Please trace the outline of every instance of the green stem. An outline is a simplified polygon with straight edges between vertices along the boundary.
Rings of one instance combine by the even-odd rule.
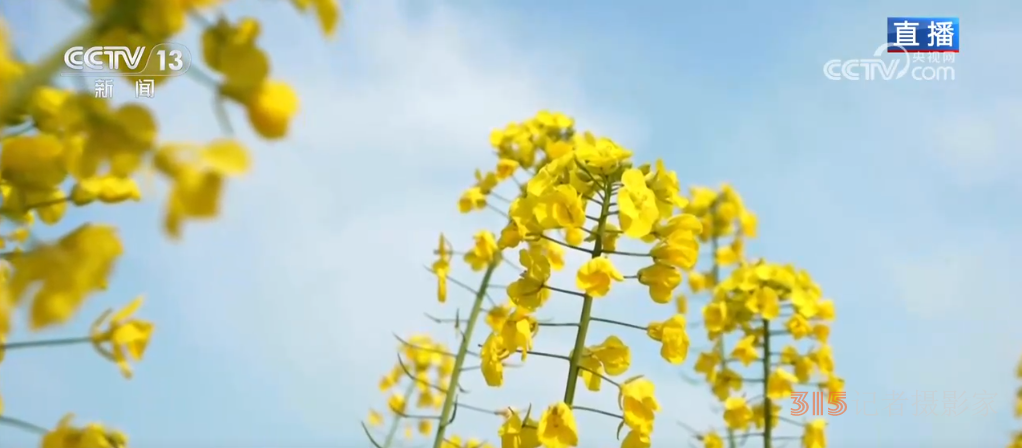
[[[18,428],[30,432],[36,433],[42,435],[50,431],[46,428],[30,423],[26,421],[10,417],[0,416],[0,425],[5,425]]]
[[[563,401],[569,406],[573,405],[577,385],[579,368],[583,353],[589,325],[591,318],[593,299],[590,295],[585,294],[577,332],[568,370],[568,374]],[[600,257],[603,253],[603,232],[607,221],[612,186],[610,182],[606,182],[604,189],[604,198],[601,205],[601,211],[596,231],[596,236],[592,252],[592,259]]]
[[[76,338],[66,338],[35,341],[17,342],[0,344],[0,351],[6,351],[20,349],[57,346],[72,345],[92,342],[92,337],[78,337]]]
[[[714,233],[711,238],[711,245],[713,261],[711,272],[711,285],[715,285],[719,283],[720,271],[720,267],[716,260],[716,254],[719,247],[719,240],[717,235],[715,229],[711,229]],[[720,335],[717,345],[719,358],[721,359],[720,366],[722,370],[727,368],[727,364],[726,359],[727,355],[724,343],[723,335]],[[732,428],[727,427],[728,448],[736,448],[737,444],[735,432]],[[710,209],[711,219],[711,223],[715,223],[716,203],[716,199]]]
[[[86,46],[93,42],[111,25],[121,22],[135,14],[138,2],[117,2],[107,13],[97,20],[93,21],[82,30],[56,47],[57,51],[50,54],[34,65],[31,71],[4,94],[0,98],[0,117],[7,118],[14,112],[20,110],[31,94],[39,87],[49,81],[52,76],[63,67],[64,62],[63,58],[66,49],[76,46]]]
[[[383,448],[390,448],[395,438],[401,422],[404,419],[398,414],[396,412],[382,447]],[[407,404],[415,390],[417,384],[416,381],[410,381],[404,393],[404,402]]]
[[[769,320],[763,318],[764,342],[764,351],[765,355],[762,362],[764,404],[764,431],[763,436],[764,444],[764,448],[771,448],[772,444],[771,434],[772,432],[772,402],[769,398],[768,393],[768,387],[771,363],[769,355],[770,351],[770,339]]]
[[[483,307],[483,303],[487,296],[486,292],[494,272],[501,262],[499,255],[489,265],[482,278],[480,286],[477,290],[472,307],[458,351],[440,416],[434,441],[433,448],[443,448],[446,428],[450,422],[456,401],[460,378],[471,342],[472,335]]]

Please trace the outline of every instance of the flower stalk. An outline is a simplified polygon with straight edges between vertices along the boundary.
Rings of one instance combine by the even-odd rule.
[[[580,364],[585,347],[585,342],[591,317],[593,298],[587,294],[583,297],[583,304],[579,320],[579,324],[569,365],[563,402],[569,406],[573,405],[578,378]],[[598,221],[592,253],[592,259],[600,257],[603,253],[603,234],[609,214],[611,191],[612,186],[610,182],[605,182],[603,189],[603,199],[601,203],[601,211]]]
[[[443,448],[445,441],[445,435],[447,427],[451,422],[451,417],[456,404],[460,378],[469,349],[471,343],[471,339],[483,307],[483,303],[487,296],[487,291],[493,275],[502,260],[498,254],[488,265],[476,292],[470,313],[460,343],[441,411],[433,444],[433,448]]]
[[[49,430],[48,429],[23,420],[6,416],[0,416],[0,425],[4,425],[17,428],[40,435],[46,434]]]
[[[715,255],[719,248],[719,237],[714,233],[711,239],[711,244],[713,260],[711,271],[710,273],[711,285],[715,285],[719,283],[720,279],[720,266],[716,259]],[[722,371],[727,368],[727,354],[723,336],[719,336],[716,347],[720,361],[720,367]],[[726,431],[727,435],[728,448],[737,448],[737,443],[734,429],[727,427]],[[716,213],[716,200],[710,208],[711,217]]]
[[[0,344],[0,352],[12,350],[32,348],[47,347],[74,345],[86,343],[90,343],[94,340],[90,337],[78,337],[74,338],[65,338],[34,341],[15,342]]]
[[[762,359],[763,391],[764,409],[763,413],[764,417],[763,442],[764,448],[772,448],[772,443],[771,435],[772,433],[772,425],[773,413],[772,408],[773,404],[770,398],[768,389],[771,363],[770,360],[770,321],[764,318],[762,321],[764,334],[763,339],[763,345],[764,355]]]
[[[391,424],[383,443],[380,448],[391,448],[403,418],[400,413],[395,412],[394,418],[391,422]],[[416,381],[410,381],[404,393],[404,402],[409,401],[413,394],[417,385]]]

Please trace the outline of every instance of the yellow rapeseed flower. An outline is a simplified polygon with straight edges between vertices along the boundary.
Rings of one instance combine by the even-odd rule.
[[[500,253],[495,236],[491,232],[485,231],[477,232],[474,238],[475,242],[473,248],[464,255],[464,259],[473,271],[480,271],[486,268]]]
[[[576,286],[587,294],[593,297],[604,297],[609,293],[612,282],[619,282],[624,280],[624,276],[616,269],[611,261],[607,258],[602,257],[599,257],[588,260],[578,271],[576,277]]]
[[[81,428],[70,425],[74,414],[67,414],[60,420],[55,428],[43,435],[40,445],[41,448],[122,448],[127,446],[127,437],[118,431],[111,431],[96,423],[90,423]]]
[[[714,432],[710,432],[705,435],[702,438],[704,448],[723,448],[724,444],[723,439],[719,435]]]
[[[427,436],[431,434],[433,429],[431,420],[423,419],[417,423],[417,428],[419,433]]]
[[[825,432],[826,421],[822,419],[816,419],[804,426],[804,432],[802,438],[802,448],[826,448],[827,444]]]
[[[69,233],[53,244],[44,244],[9,258],[12,274],[8,283],[8,290],[14,303],[18,303],[29,290],[34,290],[29,323],[30,329],[35,330],[65,323],[77,312],[87,295],[105,289],[107,279],[112,271],[115,263],[122,253],[123,249],[114,227],[86,224]]]
[[[694,370],[698,373],[702,373],[708,382],[715,376],[716,370],[721,364],[720,356],[715,352],[701,352],[694,366]]]
[[[724,404],[724,420],[729,428],[737,430],[746,430],[752,421],[753,413],[749,407],[745,399],[740,397],[729,397]]]
[[[682,275],[678,269],[670,265],[659,263],[654,264],[638,270],[638,281],[649,288],[649,294],[655,303],[666,304],[671,300],[674,290],[682,282]]]
[[[624,423],[630,428],[643,434],[651,434],[656,412],[660,411],[660,405],[654,395],[655,386],[648,379],[639,378],[622,384],[619,393],[619,406],[623,412]]]
[[[703,307],[703,311],[704,325],[707,331],[711,333],[718,333],[724,330],[728,323],[729,317],[727,305],[725,301],[714,301]]]
[[[479,187],[471,187],[463,193],[458,202],[458,208],[461,213],[468,213],[475,210],[480,210],[486,207],[487,201],[486,196]]]
[[[812,332],[812,328],[807,319],[799,314],[795,314],[786,322],[786,328],[793,338],[797,340],[807,337]]]
[[[439,238],[438,246],[436,252],[437,259],[434,262],[431,267],[432,272],[437,276],[438,283],[437,290],[437,295],[439,303],[445,303],[447,296],[447,279],[450,269],[449,263],[451,254],[446,240],[442,233]]]
[[[579,359],[579,365],[578,376],[581,377],[588,390],[595,391],[600,391],[602,385],[603,375],[605,373],[603,364],[589,348],[584,348],[582,354]]]
[[[661,349],[660,353],[662,358],[672,364],[678,365],[684,362],[687,357],[690,344],[690,340],[687,331],[686,319],[684,315],[677,314],[662,322],[654,322],[649,324],[647,328],[647,333],[650,338],[661,343]]]
[[[618,194],[618,201],[620,225],[626,235],[633,238],[642,238],[649,234],[660,217],[657,205],[655,192],[647,187],[643,173],[637,169],[630,169],[623,172],[621,180],[623,185]]]
[[[541,446],[537,432],[537,424],[533,421],[528,421],[523,424],[522,419],[513,411],[509,411],[505,421],[498,430],[498,435],[501,440],[501,448],[538,448]]]
[[[368,422],[369,426],[377,427],[383,424],[383,415],[377,411],[373,410],[369,410]]]
[[[299,101],[295,92],[288,84],[277,81],[267,81],[249,97],[245,104],[249,120],[255,130],[264,138],[274,140],[282,138],[287,134],[290,122],[299,109]]]
[[[755,360],[760,358],[759,350],[756,345],[757,340],[756,335],[749,335],[742,338],[734,348],[731,355],[735,358],[742,362],[743,365],[748,366]]]
[[[553,229],[557,228],[568,229],[582,227],[585,223],[585,204],[577,190],[570,185],[565,184],[556,186],[548,190],[540,198],[541,207],[537,207],[534,211],[536,219],[544,229]]]
[[[316,17],[323,33],[328,37],[334,35],[343,15],[338,0],[290,0],[301,12],[307,10],[310,6]]]
[[[532,339],[538,330],[538,324],[535,317],[522,310],[515,310],[511,314],[505,321],[500,334],[505,349],[510,352],[521,351],[521,361],[526,359],[528,351],[532,349]]]
[[[798,382],[798,378],[793,374],[782,368],[778,367],[770,376],[767,382],[767,397],[773,400],[783,400],[788,399],[792,396],[793,388],[793,384]]]
[[[406,405],[406,400],[405,396],[397,393],[393,393],[388,400],[388,409],[392,412],[397,415],[402,415],[405,413]]]
[[[571,408],[566,404],[561,401],[545,409],[538,423],[537,433],[538,439],[542,446],[546,448],[565,448],[578,446],[578,431],[576,422]]]
[[[94,323],[90,332],[92,343],[99,352],[116,363],[122,374],[127,378],[132,378],[132,373],[129,361],[141,361],[143,357],[155,327],[151,322],[132,318],[141,306],[144,298],[138,297],[122,309],[112,314],[104,313]],[[105,330],[101,329],[104,320],[107,325]]]
[[[602,343],[588,348],[594,357],[599,360],[607,374],[611,376],[616,376],[624,374],[629,368],[631,364],[631,352],[629,347],[619,338],[615,336],[608,336]]]
[[[484,343],[480,352],[481,362],[481,369],[484,379],[488,386],[495,387],[500,387],[503,383],[503,372],[504,370],[503,361],[510,356],[510,352],[506,348],[500,333],[495,332],[490,334]]]
[[[651,448],[651,439],[649,434],[634,430],[630,430],[622,441],[621,448]]]

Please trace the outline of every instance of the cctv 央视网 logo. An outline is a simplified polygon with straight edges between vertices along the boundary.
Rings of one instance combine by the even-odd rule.
[[[135,47],[133,51],[125,46],[97,46],[86,49],[80,45],[68,49],[64,55],[64,62],[67,67],[74,70],[83,70],[87,69],[91,71],[102,72],[106,71],[115,72],[120,69],[122,62],[129,70],[137,70],[146,47]]]
[[[823,67],[824,75],[831,80],[847,80],[856,81],[861,79],[866,80],[880,79],[885,80],[900,79],[909,71],[911,59],[910,53],[904,52],[904,61],[898,58],[886,61],[879,58],[889,46],[905,49],[899,45],[890,43],[883,43],[875,52],[872,59],[854,59],[844,60],[836,59],[826,62]]]

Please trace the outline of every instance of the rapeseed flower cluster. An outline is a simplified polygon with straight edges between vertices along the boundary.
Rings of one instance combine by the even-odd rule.
[[[433,421],[429,419],[417,419],[409,413],[409,409],[438,409],[443,403],[443,398],[450,381],[450,377],[453,372],[453,360],[444,346],[425,335],[414,335],[406,341],[402,341],[396,363],[387,374],[381,378],[378,386],[380,391],[389,395],[387,403],[387,413],[393,424],[383,445],[388,447],[402,422],[413,422],[404,428],[406,438],[412,438],[415,430],[424,435],[432,434]],[[382,426],[387,418],[383,413],[376,410],[370,410],[367,425],[373,427]]]
[[[725,185],[718,191],[703,187],[691,188],[688,197],[682,196],[677,176],[659,161],[654,164],[634,166],[631,152],[611,140],[575,131],[573,120],[561,114],[542,112],[530,121],[511,125],[490,135],[498,160],[493,171],[477,172],[475,184],[463,193],[457,204],[462,214],[486,209],[499,211],[508,221],[497,236],[485,231],[476,233],[472,249],[462,255],[473,271],[487,271],[478,291],[485,291],[493,267],[510,251],[506,264],[520,269],[519,277],[505,287],[506,301],[483,311],[478,294],[468,326],[484,311],[489,334],[479,346],[480,370],[487,385],[501,388],[509,359],[525,364],[532,355],[566,360],[569,377],[563,399],[538,412],[507,409],[498,433],[503,447],[567,448],[580,445],[575,411],[609,412],[573,405],[579,378],[589,391],[599,391],[607,383],[617,388],[622,448],[648,448],[660,405],[653,382],[638,375],[623,381],[613,379],[630,371],[632,350],[615,334],[594,345],[585,340],[590,322],[599,322],[644,329],[649,338],[659,344],[662,359],[676,366],[687,360],[691,343],[688,327],[689,296],[677,290],[687,280],[689,295],[709,294],[701,322],[714,349],[701,353],[695,367],[722,403],[726,439],[715,431],[694,434],[707,448],[737,447],[735,436],[758,436],[768,448],[778,436],[773,430],[781,420],[779,401],[790,398],[799,386],[812,385],[834,394],[844,391],[828,341],[835,308],[806,271],[791,266],[747,259],[745,242],[758,234],[758,219],[732,187]],[[632,279],[645,287],[653,303],[675,303],[673,316],[641,326],[592,316],[592,301],[610,296],[615,286]],[[535,316],[555,294],[577,297],[582,303],[574,350],[565,355],[534,350],[543,322]],[[431,269],[438,279],[437,297],[445,303],[453,250],[442,236]],[[571,249],[589,256],[575,271],[575,290],[549,284],[553,273],[566,269],[565,253]],[[809,423],[788,420],[804,429],[800,439],[804,448],[825,448],[825,420],[819,419]],[[650,264],[633,273],[620,272],[613,259],[620,257],[646,257]],[[712,266],[704,270],[696,267],[702,245],[710,246]],[[618,248],[623,238],[648,245],[646,251],[626,251]],[[515,197],[508,199],[496,191],[501,183],[515,183]],[[760,387],[749,399],[746,383]],[[443,439],[444,423],[439,424],[435,442]],[[732,350],[725,350],[727,337],[735,339]],[[507,204],[506,209],[493,204],[494,200]]]
[[[589,411],[620,418],[620,431],[628,430],[621,440],[622,448],[648,448],[660,404],[652,381],[640,376],[618,381],[631,367],[632,349],[616,334],[596,343],[587,339],[590,323],[597,322],[643,330],[659,346],[665,361],[680,365],[687,357],[690,344],[685,316],[681,313],[648,325],[636,325],[592,316],[593,301],[607,300],[621,283],[632,280],[644,286],[654,303],[669,304],[685,275],[696,264],[703,225],[697,216],[684,212],[689,200],[681,196],[677,175],[660,161],[652,164],[635,163],[632,152],[610,139],[575,130],[574,119],[559,113],[541,112],[531,119],[493,132],[489,138],[497,159],[492,170],[475,172],[475,183],[462,194],[457,204],[462,214],[492,209],[506,218],[506,225],[496,234],[484,230],[476,234],[471,249],[461,254],[472,271],[485,272],[457,356],[463,359],[478,316],[483,314],[488,332],[477,354],[483,379],[491,387],[503,387],[505,370],[511,360],[524,366],[533,355],[564,360],[568,377],[563,399],[533,413],[532,407],[524,414],[512,408],[496,413],[505,420],[497,432],[503,448],[562,448],[579,446],[579,431],[574,412]],[[571,325],[577,327],[574,349],[566,354],[545,353],[534,349],[544,323],[535,317],[555,295],[578,299],[582,316]],[[507,298],[484,311],[481,303],[493,270],[502,262],[519,270],[519,277],[502,289]],[[594,393],[610,383],[617,391],[619,407],[615,412],[585,408],[574,404],[579,382]],[[455,253],[442,236],[431,269],[438,279],[437,295],[440,302],[447,300],[451,258]],[[586,254],[589,259],[574,269],[574,289],[551,285],[552,274],[566,269],[566,251]],[[622,272],[614,260],[621,257],[645,259],[648,264],[636,272]],[[646,251],[630,252],[618,249],[623,238],[646,246]],[[441,447],[448,413],[442,412],[433,448]],[[510,198],[497,191],[503,184],[514,184]],[[447,402],[454,401],[456,382],[452,382]],[[455,378],[464,367],[456,361]]]
[[[454,371],[456,355],[448,351],[444,344],[435,341],[428,336],[419,334],[400,341],[396,363],[389,372],[381,377],[378,387],[381,392],[388,394],[387,407],[385,412],[370,409],[367,421],[362,426],[374,447],[394,447],[398,432],[403,432],[406,440],[413,440],[416,434],[431,436],[440,417],[416,413],[442,409],[450,387],[454,387],[451,382]],[[494,448],[491,444],[476,438],[463,438],[457,435],[448,435],[442,441],[441,448]],[[381,428],[390,419],[389,427],[383,434],[382,441],[378,441],[371,428]]]
[[[725,185],[718,191],[703,187],[693,187],[687,211],[699,217],[704,227],[699,239],[710,244],[714,255],[711,268],[689,275],[689,290],[692,295],[707,293],[710,301],[702,308],[702,323],[712,348],[699,354],[694,366],[722,404],[726,440],[716,430],[696,435],[709,448],[734,447],[736,435],[759,437],[768,448],[780,437],[773,431],[783,420],[803,427],[802,444],[804,448],[825,448],[824,420],[819,419],[807,424],[781,417],[779,401],[791,399],[800,386],[813,386],[829,394],[835,404],[844,390],[842,379],[836,374],[832,350],[828,343],[831,322],[835,316],[833,301],[822,298],[821,290],[808,273],[791,265],[776,264],[761,260],[749,262],[744,254],[746,241],[757,236],[757,216],[746,208],[741,197],[732,187]],[[687,308],[687,298],[680,296],[679,307]],[[729,338],[734,345],[730,352],[726,348]],[[840,409],[842,405],[832,405],[832,409]]]
[[[51,345],[91,344],[100,355],[117,365],[124,377],[132,377],[131,363],[142,360],[155,324],[132,317],[142,304],[140,297],[120,311],[103,313],[85,337],[42,341],[8,341],[17,309],[27,308],[27,329],[36,331],[68,324],[91,295],[105,290],[124,249],[115,226],[87,222],[54,241],[38,241],[33,230],[39,224],[52,225],[63,221],[74,207],[119,204],[143,199],[139,180],[157,175],[170,184],[164,212],[164,228],[169,238],[180,238],[185,221],[216,218],[227,181],[248,171],[251,157],[243,144],[229,136],[204,143],[159,141],[159,122],[151,109],[140,103],[115,104],[78,87],[66,87],[54,80],[67,47],[55,48],[36,62],[20,58],[0,17],[0,252],[0,294],[0,362],[8,351]],[[246,18],[231,22],[222,15],[214,21],[206,17],[227,0],[89,0],[78,10],[89,22],[69,39],[70,46],[90,47],[95,45],[144,46],[151,53],[158,43],[172,41],[191,23],[203,27],[201,53],[205,68],[193,63],[186,75],[204,84],[219,99],[218,112],[223,117],[223,103],[233,103],[244,110],[255,133],[267,140],[285,138],[299,105],[293,88],[271,77],[269,56],[258,46],[261,22]],[[98,448],[126,446],[126,436],[95,423],[74,427],[70,414],[50,430],[10,417],[0,398],[0,424],[8,423],[39,432],[43,448]],[[315,15],[324,34],[333,34],[341,16],[337,0],[291,0],[298,11]],[[122,66],[120,76],[130,82],[143,77],[161,83],[181,81],[151,67],[139,73]]]

